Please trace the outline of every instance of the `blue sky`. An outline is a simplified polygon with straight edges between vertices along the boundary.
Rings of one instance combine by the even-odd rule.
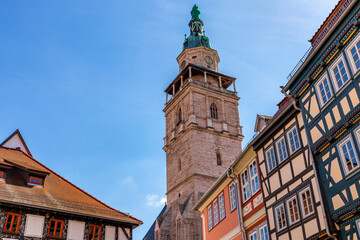
[[[163,206],[166,188],[165,167],[165,154],[162,149],[165,125],[163,110],[165,99],[164,90],[178,73],[176,58],[181,53],[184,34],[189,32],[190,11],[194,3],[198,4],[206,33],[214,49],[218,50],[221,61],[219,71],[237,78],[236,87],[241,98],[239,102],[240,121],[245,135],[244,144],[252,137],[256,113],[272,115],[276,110],[276,104],[283,98],[279,86],[286,84],[286,77],[309,47],[309,41],[338,0],[275,0],[271,1],[251,0],[228,0],[168,1],[162,0],[144,1],[107,0],[101,1],[45,1],[35,0],[31,1],[3,0],[0,4],[0,102],[1,119],[0,138],[4,139],[19,127],[35,158],[80,187],[106,203],[144,221],[144,225],[134,231],[134,239],[141,239]]]

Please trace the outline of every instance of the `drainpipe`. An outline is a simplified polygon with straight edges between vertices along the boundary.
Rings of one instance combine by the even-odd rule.
[[[325,225],[326,233],[329,238],[333,239],[337,239],[335,236],[330,233],[328,222],[325,212],[324,206],[324,202],[322,196],[321,190],[320,189],[319,180],[315,163],[313,156],[312,151],[309,144],[310,142],[309,136],[308,135],[306,130],[305,133],[307,140],[308,144],[307,144],[311,162],[313,167],[313,170],[316,182],[317,189],[321,205],[322,213]],[[281,92],[292,101],[292,103],[295,109],[301,112],[301,109],[298,107],[296,105],[295,99],[290,95],[286,93],[286,92],[282,90]],[[282,87],[281,87],[282,89],[284,88]]]
[[[234,173],[233,167],[230,167],[227,172],[227,176],[234,181],[236,191],[236,195],[237,211],[238,215],[239,227],[242,233],[242,239],[244,240],[248,239],[246,237],[246,232],[244,227],[242,223],[242,218],[243,220],[242,213],[242,206],[240,202],[240,191],[238,179]],[[231,170],[231,174],[229,173]],[[235,177],[231,176],[234,175]]]

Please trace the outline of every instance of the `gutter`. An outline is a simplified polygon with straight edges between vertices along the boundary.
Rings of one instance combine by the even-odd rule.
[[[243,220],[242,211],[242,206],[240,200],[240,191],[238,179],[234,173],[233,166],[231,166],[226,173],[228,177],[234,181],[236,191],[236,195],[237,211],[238,215],[239,227],[242,233],[242,239],[245,240],[246,240],[246,231],[243,225],[242,218]],[[231,170],[231,174],[229,173]]]
[[[338,239],[333,235],[331,233],[329,227],[328,219],[327,219],[324,207],[324,203],[321,191],[320,189],[319,180],[315,163],[313,156],[313,154],[309,144],[310,143],[310,139],[307,133],[307,131],[305,131],[305,134],[307,139],[308,145],[307,143],[310,158],[313,168],[313,170],[316,182],[317,190],[319,197],[321,205],[322,213],[325,225],[326,233],[329,238],[334,239]],[[301,114],[301,109],[298,107],[296,105],[295,99],[290,95],[285,92],[283,87],[282,93],[283,91],[284,95],[290,99],[291,99],[293,105],[295,109],[299,111]]]

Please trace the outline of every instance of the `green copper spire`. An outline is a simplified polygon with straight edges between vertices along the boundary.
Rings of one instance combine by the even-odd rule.
[[[198,6],[195,4],[193,7],[191,12],[192,20],[199,19],[200,19],[200,12]]]
[[[203,25],[204,25],[201,19],[200,18],[200,11],[197,5],[195,4],[192,9],[191,14],[192,18],[189,23],[190,31],[190,35],[186,39],[186,34],[185,36],[185,40],[183,44],[183,49],[192,48],[200,46],[204,46],[210,48],[211,48],[209,40],[209,38],[205,36],[205,32],[203,29]]]

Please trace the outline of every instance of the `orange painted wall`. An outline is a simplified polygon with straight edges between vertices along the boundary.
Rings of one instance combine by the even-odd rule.
[[[209,240],[217,240],[224,236],[234,229],[235,228],[237,228],[239,224],[238,219],[237,208],[235,208],[231,213],[230,210],[230,205],[229,188],[228,186],[223,189],[225,208],[225,218],[223,219],[215,226],[209,231],[208,230],[208,207],[205,208],[203,213],[205,218],[205,231],[206,239]],[[240,233],[239,232],[240,236],[236,237],[235,240],[241,240],[242,238]],[[214,196],[213,201],[218,196]],[[220,209],[219,211],[219,217],[220,215]]]

